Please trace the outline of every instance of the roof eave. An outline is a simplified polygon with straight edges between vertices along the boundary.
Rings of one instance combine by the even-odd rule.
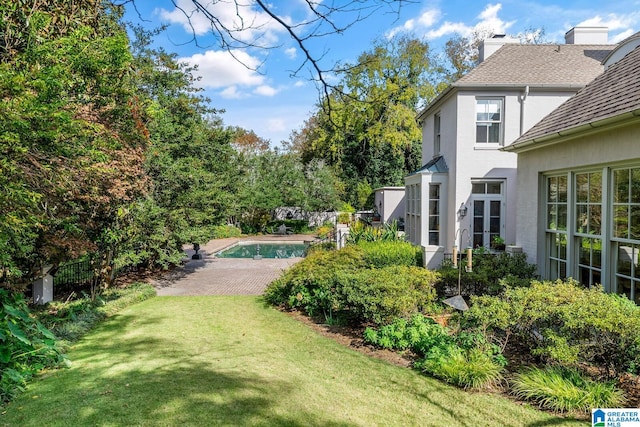
[[[501,148],[502,151],[520,153],[544,147],[565,141],[567,139],[575,138],[583,134],[599,131],[606,127],[617,127],[633,123],[640,120],[640,108],[623,113],[594,121],[540,136],[514,143],[508,146]]]
[[[426,106],[423,109],[416,117],[416,120],[419,122],[423,120],[430,110],[442,100],[450,94],[454,89],[454,84],[448,86],[441,92]]]
[[[509,84],[501,83],[494,84],[490,83],[480,84],[482,83],[453,83],[435,97],[436,98],[423,108],[416,116],[416,120],[419,122],[423,120],[427,114],[442,102],[446,97],[456,90],[491,89],[521,89],[527,87],[531,90],[540,89],[551,89],[560,91],[564,90],[568,91],[575,92],[583,88],[586,84],[566,84],[516,83]]]
[[[549,89],[575,91],[585,87],[586,83],[575,84],[577,83],[559,84],[535,83],[527,83],[523,82],[521,83],[472,83],[456,84],[456,88],[468,90],[476,88],[481,89],[492,88],[490,89],[506,88],[504,89],[522,88],[527,86],[531,89]]]

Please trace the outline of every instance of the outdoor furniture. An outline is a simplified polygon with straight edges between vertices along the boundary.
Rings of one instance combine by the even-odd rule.
[[[274,233],[274,234],[279,235],[284,235],[291,234],[291,228],[286,226],[285,224],[281,224]]]

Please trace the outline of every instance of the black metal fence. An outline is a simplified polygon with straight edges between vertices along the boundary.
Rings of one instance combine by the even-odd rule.
[[[102,260],[100,254],[93,254],[77,260],[66,263],[58,267],[52,274],[55,295],[63,295],[72,292],[80,292],[84,291],[91,292],[93,286],[98,285],[103,278],[99,277],[99,272]],[[114,276],[115,277],[144,270],[145,265],[122,266],[116,270]]]
[[[92,285],[99,279],[96,274],[96,263],[99,263],[99,257],[95,255],[61,265],[53,274],[54,293],[58,295],[74,291],[90,290]]]

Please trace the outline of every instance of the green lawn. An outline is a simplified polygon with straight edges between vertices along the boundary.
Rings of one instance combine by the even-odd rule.
[[[256,297],[157,297],[124,310],[104,323],[73,347],[69,354],[72,368],[55,372],[32,383],[27,391],[5,409],[0,424],[15,426],[110,426],[132,425],[175,426],[442,426],[543,426],[586,425],[554,417],[495,395],[464,392],[408,369],[396,367],[353,351],[323,337],[286,315],[266,306]]]

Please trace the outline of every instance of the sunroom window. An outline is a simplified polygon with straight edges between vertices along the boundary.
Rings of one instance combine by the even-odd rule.
[[[613,248],[615,259],[615,275],[616,283],[615,288],[617,293],[624,294],[640,305],[640,168],[626,168],[613,171]]]
[[[550,279],[566,278],[567,272],[567,175],[547,177],[546,192],[547,196],[546,205],[547,216],[546,220],[547,258]]]
[[[575,174],[575,193],[576,197],[575,210],[575,231],[576,247],[578,251],[578,279],[582,284],[589,286],[601,283],[602,259],[601,261],[602,247],[602,171],[579,173]]]

